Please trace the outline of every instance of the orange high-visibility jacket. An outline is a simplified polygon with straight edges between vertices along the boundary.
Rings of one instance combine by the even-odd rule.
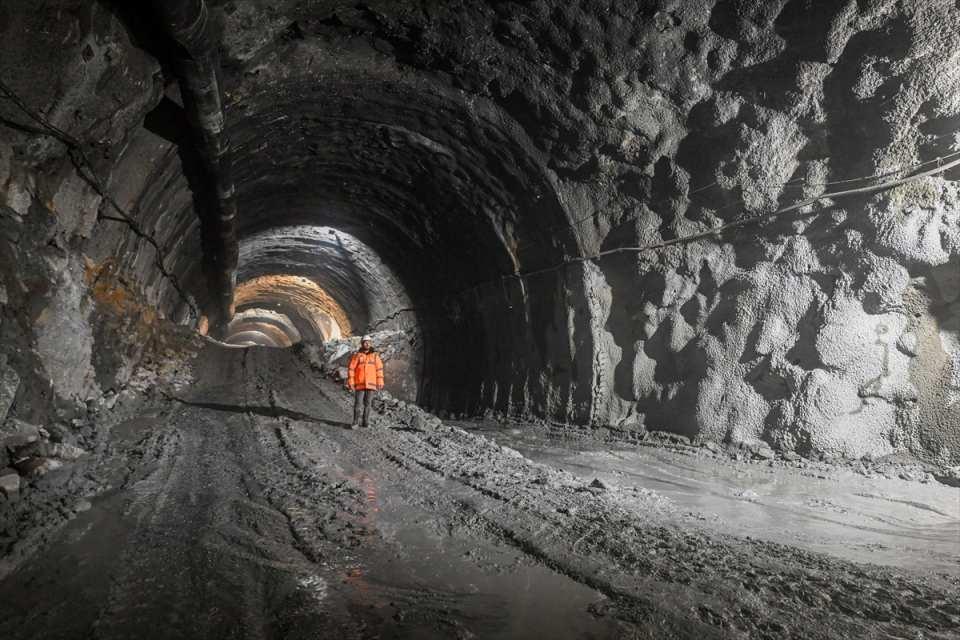
[[[378,390],[384,387],[384,366],[382,360],[376,351],[365,353],[359,350],[350,358],[348,369],[348,385],[353,390]]]

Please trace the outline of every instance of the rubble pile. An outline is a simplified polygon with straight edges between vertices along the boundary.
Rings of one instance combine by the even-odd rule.
[[[86,455],[87,451],[80,447],[62,440],[63,429],[51,432],[44,428],[16,419],[11,419],[4,426],[0,434],[0,442],[2,446],[0,453],[0,492],[9,499],[18,496],[24,483],[30,479],[40,477]]]
[[[417,399],[419,348],[419,337],[415,329],[406,330],[382,330],[369,334],[384,363],[387,372],[386,381],[386,391],[400,398],[410,401]],[[293,348],[308,362],[313,369],[325,377],[342,384],[346,384],[348,367],[350,356],[359,349],[361,336],[351,336],[319,344],[306,342],[297,345]]]
[[[435,431],[444,425],[439,418],[416,405],[394,397],[389,392],[385,391],[379,394],[373,402],[373,409],[396,428],[406,429],[419,432],[426,432]]]

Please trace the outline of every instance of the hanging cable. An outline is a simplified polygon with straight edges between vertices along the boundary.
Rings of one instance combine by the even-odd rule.
[[[612,248],[592,255],[575,258],[556,265],[526,272],[506,275],[511,278],[523,278],[560,269],[572,264],[595,260],[620,253],[638,253],[658,250],[715,236],[731,229],[769,219],[810,206],[824,200],[883,191],[928,177],[940,174],[960,165],[960,157],[946,164],[942,163],[943,157],[916,166],[920,167],[935,163],[939,165],[932,169],[900,179],[869,186],[822,194],[779,209],[719,225],[706,231],[646,245]],[[960,156],[960,152],[948,155],[948,157]]]
[[[779,188],[798,186],[809,187],[826,187],[865,181],[883,179],[909,171],[915,171],[925,166],[938,163],[960,156],[959,151],[935,159],[914,165],[904,166],[871,175],[829,181],[815,182],[810,182],[803,178],[778,183],[772,182],[761,182],[756,186],[775,186]],[[547,227],[544,231],[549,232],[560,230],[565,230],[577,234],[576,228],[585,223],[594,219],[596,212],[571,221]],[[718,180],[689,192],[685,197],[690,198],[714,187],[720,186]],[[665,197],[645,204],[650,209],[675,199],[674,197]],[[516,248],[516,252],[542,242],[538,239],[520,243]],[[956,137],[955,133],[951,132],[929,138],[926,142],[932,142],[948,137]],[[614,226],[619,226],[637,218],[636,214],[624,218]],[[720,211],[739,206],[739,203],[733,203],[716,210]]]
[[[960,151],[928,161],[863,178],[833,181],[825,184],[842,184],[899,174],[908,171],[915,171],[933,164],[938,165],[930,170],[900,179],[869,186],[822,194],[782,208],[717,226],[706,231],[646,245],[630,247],[620,247],[599,252],[592,255],[575,258],[550,266],[525,272],[502,275],[496,278],[481,281],[458,291],[430,297],[428,300],[438,302],[476,292],[482,287],[497,285],[504,286],[507,279],[522,279],[562,269],[571,265],[601,259],[611,255],[628,252],[639,253],[658,250],[715,236],[731,229],[772,218],[813,205],[823,200],[861,194],[873,193],[889,189],[918,180],[940,174],[960,165]],[[419,306],[398,310],[404,312],[420,312],[425,306]],[[736,205],[729,205],[718,210],[728,209]],[[946,164],[942,161],[955,158]]]
[[[592,255],[573,258],[557,264],[524,272],[505,274],[493,279],[479,282],[459,291],[438,296],[437,300],[460,296],[498,282],[502,283],[507,279],[522,279],[559,270],[571,265],[600,259],[620,253],[640,253],[658,250],[715,236],[729,230],[772,218],[810,206],[824,200],[860,194],[873,193],[886,190],[928,177],[940,174],[960,165],[960,151],[925,162],[877,175],[888,176],[937,164],[936,168],[900,179],[869,186],[822,194],[776,210],[741,219],[717,226],[705,231],[655,243],[638,246],[613,248]],[[950,158],[955,158],[946,164],[942,162]],[[834,184],[840,184],[849,181],[835,181]],[[734,205],[728,205],[725,209]]]

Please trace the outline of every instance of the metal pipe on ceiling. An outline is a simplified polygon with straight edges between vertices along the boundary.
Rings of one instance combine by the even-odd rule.
[[[204,249],[205,269],[210,290],[212,325],[215,331],[222,332],[233,316],[239,250],[236,231],[237,210],[229,140],[224,129],[224,118],[221,94],[220,64],[217,39],[205,0],[152,0],[151,5],[165,32],[173,42],[171,63],[177,76],[184,107],[194,135],[196,149],[204,172],[203,193],[195,195],[203,205],[198,213],[205,228]]]

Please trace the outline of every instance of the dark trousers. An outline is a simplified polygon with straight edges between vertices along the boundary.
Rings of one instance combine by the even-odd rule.
[[[362,421],[363,426],[369,426],[369,414],[372,400],[376,392],[376,390],[359,390],[355,391],[354,414],[353,423],[357,425],[360,421],[361,404],[363,408]]]

